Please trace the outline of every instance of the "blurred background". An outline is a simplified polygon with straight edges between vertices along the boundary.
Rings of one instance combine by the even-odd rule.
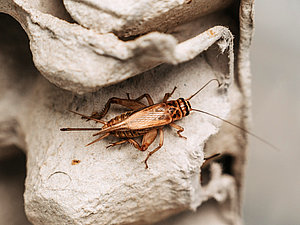
[[[299,17],[300,7],[300,0],[265,0],[256,2],[255,20],[256,24],[255,35],[253,41],[251,54],[253,81],[252,85],[253,99],[252,115],[253,123],[251,130],[258,135],[268,140],[282,150],[277,151],[250,137],[250,146],[248,154],[248,160],[245,183],[243,212],[246,225],[258,224],[267,225],[300,225],[300,138],[299,134],[300,126],[300,40],[300,21]],[[11,202],[7,205],[0,204],[0,224],[4,221],[10,221],[10,224],[28,224],[21,203],[24,189],[25,167],[25,156],[20,152],[18,157],[4,159],[0,161],[0,198],[2,202]],[[17,34],[18,37],[25,34]],[[8,186],[10,191],[6,190]]]
[[[244,195],[244,220],[247,225],[257,224],[270,225],[300,225],[300,43],[299,39],[300,31],[300,0],[264,0],[255,2],[255,33],[251,49],[251,68],[253,77],[252,84],[252,130],[256,134],[265,138],[282,150],[277,151],[250,137],[250,146],[248,154]]]

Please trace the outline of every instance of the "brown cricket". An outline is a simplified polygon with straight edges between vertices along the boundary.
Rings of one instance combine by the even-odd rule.
[[[96,112],[89,116],[84,115],[80,113],[69,110],[71,112],[79,115],[84,118],[104,124],[101,128],[61,128],[60,131],[77,131],[100,130],[92,136],[99,136],[99,137],[85,146],[88,146],[105,138],[111,135],[122,139],[119,141],[108,145],[107,148],[129,142],[136,148],[141,151],[145,151],[152,144],[159,133],[160,138],[158,146],[153,150],[149,152],[144,162],[147,169],[148,167],[147,162],[150,156],[162,147],[164,138],[163,127],[169,125],[177,130],[178,137],[187,138],[181,135],[184,130],[184,128],[174,123],[174,122],[183,118],[184,117],[189,115],[191,111],[197,111],[219,119],[234,126],[259,139],[269,145],[273,146],[261,138],[237,125],[230,122],[210,113],[200,110],[192,108],[189,100],[199,93],[202,90],[211,82],[216,81],[220,88],[221,84],[218,79],[212,79],[187,99],[182,98],[168,101],[176,89],[176,86],[171,93],[167,93],[165,94],[162,102],[155,104],[149,94],[144,94],[135,99],[130,99],[129,94],[127,94],[127,99],[123,99],[114,97],[109,99],[104,108],[100,113]],[[105,116],[110,108],[111,104],[118,104],[126,107],[131,110],[121,114],[106,122],[100,119]],[[135,140],[132,138],[143,136],[141,145]],[[148,106],[139,101],[144,98],[148,99]]]

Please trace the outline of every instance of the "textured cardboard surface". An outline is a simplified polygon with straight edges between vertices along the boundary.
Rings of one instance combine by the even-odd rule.
[[[243,16],[241,37],[239,45],[233,48],[233,34],[238,37],[236,21],[224,11],[217,12],[174,27],[171,21],[169,25],[168,34],[153,32],[130,41],[121,41],[113,33],[102,34],[68,22],[70,18],[60,8],[55,9],[52,4],[41,5],[38,1],[27,2],[15,1],[0,4],[0,10],[14,16],[21,24],[27,33],[30,41],[30,47],[35,65],[44,77],[40,76],[33,67],[26,72],[32,75],[32,79],[22,83],[21,88],[28,90],[25,95],[18,92],[18,88],[13,85],[14,79],[7,79],[5,71],[0,74],[7,81],[1,93],[14,93],[14,98],[1,98],[1,109],[8,121],[14,121],[18,125],[10,124],[9,128],[18,127],[17,131],[7,136],[4,140],[14,140],[5,145],[16,144],[27,150],[27,172],[25,198],[25,207],[28,218],[33,224],[133,224],[152,223],[189,209],[196,210],[204,202],[213,198],[215,207],[208,207],[207,221],[220,220],[222,224],[240,224],[239,212],[240,194],[243,174],[244,154],[246,143],[241,131],[229,126],[224,126],[221,121],[209,116],[195,113],[177,123],[185,128],[184,134],[188,140],[179,139],[173,129],[165,128],[164,147],[149,159],[149,170],[145,170],[142,162],[147,153],[141,153],[128,144],[108,150],[104,146],[116,139],[108,138],[86,149],[84,145],[91,141],[91,133],[60,133],[59,128],[67,126],[98,126],[91,122],[86,122],[75,115],[68,113],[66,109],[76,110],[82,113],[88,114],[103,107],[109,97],[125,97],[127,92],[136,97],[146,92],[153,96],[155,102],[160,102],[165,92],[171,92],[174,86],[178,87],[172,98],[188,97],[210,79],[217,78],[224,84],[219,90],[212,84],[190,101],[193,106],[230,120],[235,123],[244,126],[247,109],[247,86],[249,82],[248,54],[251,19],[247,20],[252,9],[251,5],[242,1]],[[204,154],[209,155],[218,152],[222,153],[222,159],[200,175]],[[4,67],[17,77],[17,71],[8,66]],[[201,183],[200,178],[207,174],[209,178],[206,183]],[[121,111],[116,107],[107,119]],[[234,69],[234,54],[239,64]],[[80,164],[72,165],[73,159],[80,160]],[[166,65],[156,66],[162,63],[170,63],[175,65]],[[150,149],[159,144],[157,139]],[[11,59],[15,61],[15,55],[11,53]],[[72,93],[63,89],[71,90],[80,94]],[[4,111],[9,106],[11,113]]]

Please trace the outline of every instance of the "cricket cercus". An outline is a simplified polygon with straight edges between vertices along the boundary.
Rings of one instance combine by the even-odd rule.
[[[155,104],[149,94],[144,94],[135,99],[130,99],[129,94],[127,94],[128,99],[123,99],[114,97],[109,99],[104,108],[100,113],[96,112],[89,116],[84,115],[73,111],[70,111],[81,116],[84,118],[104,124],[101,128],[61,128],[60,131],[77,131],[100,130],[92,136],[101,136],[85,146],[88,146],[105,138],[111,135],[122,139],[119,141],[108,145],[107,148],[129,142],[136,148],[141,151],[145,151],[153,142],[157,136],[158,132],[160,137],[159,144],[155,149],[149,152],[144,162],[147,169],[148,167],[147,162],[150,156],[162,147],[164,138],[163,127],[169,125],[177,130],[178,137],[187,138],[181,135],[184,130],[184,128],[174,123],[174,122],[183,118],[184,117],[189,115],[191,111],[197,111],[219,119],[234,126],[266,143],[266,141],[244,129],[230,122],[208,112],[192,108],[189,101],[210,83],[216,81],[220,88],[221,84],[217,79],[212,79],[187,99],[182,98],[168,101],[176,89],[176,86],[171,93],[166,93],[161,103]],[[106,122],[100,119],[105,116],[110,108],[111,104],[118,104],[126,107],[131,110],[121,114]],[[143,136],[141,145],[132,138]],[[147,99],[149,105],[147,106],[139,100],[145,98]],[[213,156],[204,159],[207,160],[215,156]]]

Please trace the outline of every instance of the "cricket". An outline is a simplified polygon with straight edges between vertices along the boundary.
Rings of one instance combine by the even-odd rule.
[[[144,161],[146,170],[148,166],[147,162],[150,156],[159,150],[163,146],[164,136],[163,128],[168,125],[177,130],[177,135],[181,138],[188,139],[180,134],[184,131],[184,128],[176,124],[175,121],[179,120],[189,115],[193,111],[199,112],[216,118],[233,126],[258,139],[273,148],[277,148],[270,143],[245,129],[218,116],[202,110],[191,108],[190,100],[200,92],[208,85],[213,82],[217,82],[219,88],[222,86],[221,82],[217,79],[211,79],[192,95],[188,99],[180,98],[176,100],[167,100],[172,96],[176,89],[175,86],[171,93],[166,93],[161,103],[154,104],[154,103],[150,95],[146,93],[135,99],[130,98],[129,94],[127,94],[127,99],[113,97],[108,100],[104,108],[101,112],[94,112],[90,117],[74,111],[69,110],[69,111],[78,115],[85,119],[104,124],[101,128],[61,128],[60,131],[99,131],[92,135],[95,136],[100,136],[85,146],[91,145],[111,135],[121,139],[114,143],[109,144],[107,148],[126,143],[130,143],[137,149],[140,151],[146,151],[159,134],[159,145],[154,150],[150,151]],[[101,120],[108,112],[112,104],[117,104],[125,107],[130,110],[114,117],[110,120],[108,122]],[[141,145],[133,138],[142,137],[142,141]],[[146,98],[148,105],[141,102],[142,98]],[[211,158],[211,157],[204,159],[207,160]]]

